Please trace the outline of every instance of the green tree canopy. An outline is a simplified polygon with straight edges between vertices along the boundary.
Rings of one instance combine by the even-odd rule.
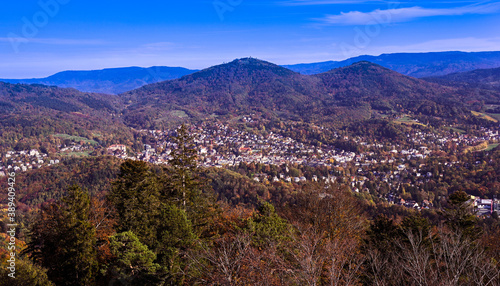
[[[160,266],[154,262],[156,259],[156,255],[145,245],[140,242],[138,237],[133,232],[129,231],[116,234],[110,238],[110,249],[112,254],[115,258],[106,269],[107,275],[115,285],[153,285],[159,281],[154,275]]]
[[[43,208],[37,220],[32,227],[29,236],[29,242],[26,252],[35,263],[46,268],[48,277],[58,285],[91,285],[97,272],[96,239],[95,230],[90,221],[91,212],[89,195],[77,186],[72,186],[68,191],[68,195],[57,202]]]

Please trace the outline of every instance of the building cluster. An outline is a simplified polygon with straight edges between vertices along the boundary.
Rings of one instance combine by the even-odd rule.
[[[301,183],[307,181],[339,182],[349,184],[354,192],[367,192],[368,182],[377,183],[377,188],[386,188],[381,197],[390,203],[418,209],[433,207],[426,199],[419,201],[404,199],[397,195],[402,184],[418,187],[443,174],[434,174],[423,164],[414,164],[453,144],[459,149],[478,145],[485,142],[491,143],[500,142],[499,129],[482,128],[475,133],[483,136],[474,136],[452,132],[429,132],[419,131],[408,134],[405,142],[399,144],[395,142],[384,143],[372,142],[369,138],[341,136],[334,132],[336,137],[363,147],[361,152],[352,152],[339,149],[325,144],[317,146],[309,145],[273,132],[256,132],[236,129],[221,123],[205,124],[190,127],[193,143],[198,153],[198,164],[204,167],[231,167],[238,166],[242,163],[256,163],[279,166],[293,164],[315,167],[327,167],[331,170],[349,170],[339,174],[331,173],[328,177],[312,175],[304,176],[254,174],[252,179],[259,182],[278,182]],[[106,154],[124,159],[141,160],[156,164],[168,164],[172,150],[178,147],[171,141],[174,131],[150,130],[138,130],[148,138],[148,144],[143,145],[143,151],[134,154],[127,146],[119,144],[112,145],[106,148]],[[58,159],[49,159],[47,154],[42,154],[36,150],[8,151],[0,165],[0,176],[5,176],[8,171],[25,171],[59,163]],[[71,146],[60,148],[59,152],[80,152],[88,147],[72,144]],[[482,211],[488,203],[478,202],[478,209]],[[255,123],[253,117],[243,117],[245,122]],[[445,167],[451,167],[459,162],[445,162]]]
[[[459,146],[473,146],[486,141],[491,142],[499,141],[498,130],[494,131],[485,129],[483,137],[470,136],[459,134],[441,134],[418,132],[412,136],[408,135],[408,141],[412,147],[404,147],[397,144],[389,145],[368,143],[365,139],[357,137],[344,139],[353,141],[369,150],[360,154],[337,149],[332,146],[324,145],[320,147],[308,145],[276,133],[270,132],[265,136],[231,128],[225,124],[204,125],[197,128],[192,128],[191,133],[194,138],[194,144],[198,151],[200,165],[208,167],[215,167],[234,166],[240,163],[257,163],[275,165],[279,165],[291,163],[312,166],[338,166],[352,162],[361,168],[376,164],[381,164],[397,162],[414,159],[425,159],[434,151],[439,151],[443,145],[450,141],[455,143]],[[155,130],[140,130],[154,137],[154,143],[144,145],[144,151],[134,156],[127,156],[124,145],[113,145],[108,148],[111,153],[121,158],[127,158],[147,161],[152,163],[161,164],[168,162],[170,151],[176,146],[170,141],[171,132]],[[401,171],[405,169],[405,164],[400,164],[397,168]],[[391,150],[383,155],[377,150]]]
[[[58,159],[50,159],[47,154],[44,154],[34,149],[29,150],[13,151],[7,151],[2,157],[3,160],[0,161],[0,177],[6,176],[7,173],[12,172],[25,172],[32,169],[36,169],[41,168],[45,166],[49,166],[60,163]]]
[[[238,165],[242,163],[257,163],[273,165],[279,165],[293,163],[314,166],[341,164],[353,161],[356,157],[356,153],[336,149],[330,146],[320,147],[311,146],[271,132],[266,136],[251,133],[234,129],[222,124],[207,125],[191,130],[194,144],[198,152],[198,158],[201,166],[210,167],[229,167]],[[163,164],[168,162],[171,150],[177,146],[170,140],[172,133],[168,131],[148,130],[142,130],[155,138],[155,144],[144,144],[144,151],[134,156],[128,156],[125,150],[108,149],[108,152],[120,158],[146,161],[157,164]]]
[[[396,204],[415,209],[431,208],[432,204],[426,199],[418,202],[410,199],[404,199],[396,195],[397,191],[404,182],[413,187],[425,184],[435,176],[442,176],[442,174],[433,174],[422,164],[414,166],[414,162],[428,157],[450,142],[460,147],[474,146],[484,142],[499,142],[498,130],[483,129],[484,136],[469,136],[457,133],[434,133],[418,132],[407,136],[406,145],[373,143],[363,138],[344,136],[343,140],[351,140],[364,147],[365,151],[357,153],[340,150],[328,145],[316,146],[308,145],[272,132],[263,135],[235,129],[223,124],[217,124],[211,125],[205,124],[199,127],[192,127],[190,131],[194,139],[194,144],[198,152],[199,165],[207,167],[228,167],[237,166],[241,163],[257,163],[269,165],[298,164],[315,167],[324,166],[334,169],[340,167],[357,170],[346,175],[322,177],[312,176],[304,176],[294,177],[283,174],[274,177],[266,174],[254,174],[253,180],[260,182],[280,182],[301,183],[309,180],[333,182],[340,180],[351,184],[353,191],[358,192],[367,191],[366,184],[369,176],[374,182],[385,183],[389,190],[383,197],[390,203]],[[144,151],[133,156],[128,156],[124,145],[115,145],[108,148],[114,155],[125,159],[142,160],[157,164],[167,164],[169,160],[172,149],[176,147],[170,138],[174,134],[170,131],[141,130],[154,138],[153,143],[144,145]],[[389,166],[385,171],[373,171],[380,165]],[[445,162],[445,167],[450,167],[459,162]],[[409,183],[407,177],[416,178]]]

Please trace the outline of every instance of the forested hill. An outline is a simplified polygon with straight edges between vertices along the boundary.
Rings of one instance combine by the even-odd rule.
[[[369,62],[363,61],[343,68],[339,68],[315,76],[321,79],[325,88],[337,101],[346,105],[357,106],[365,102],[370,103],[371,108],[378,110],[397,110],[399,106],[416,113],[435,116],[455,116],[464,112],[464,102],[470,102],[481,100],[499,101],[500,97],[498,93],[485,90],[472,90],[462,87],[444,86],[407,76]]]
[[[491,69],[480,69],[467,72],[449,74],[444,76],[423,78],[426,80],[438,83],[444,85],[449,85],[451,86],[459,84],[471,88],[476,88],[489,89],[493,90],[500,91],[500,68],[495,68]]]
[[[311,103],[316,102],[325,93],[317,78],[302,75],[270,63],[251,58],[247,58],[212,67],[182,78],[150,85],[120,95],[127,101],[134,102],[125,111],[127,123],[134,125],[143,125],[160,118],[169,118],[173,111],[179,110],[194,118],[203,118],[231,114],[240,114],[258,111],[265,112],[280,113],[284,116],[297,116],[302,113],[305,117],[310,114]]]
[[[228,120],[237,116],[258,113],[267,118],[343,125],[364,119],[408,112],[443,118],[467,117],[471,108],[479,110],[484,102],[492,104],[500,102],[499,91],[456,85],[446,86],[406,76],[372,63],[364,61],[313,76],[303,75],[271,63],[251,58],[245,58],[209,68],[181,78],[152,84],[118,95],[112,95],[80,92],[74,89],[65,89],[52,86],[0,83],[0,114],[15,114],[1,119],[5,126],[17,126],[19,122],[26,119],[30,122],[53,120],[49,125],[58,125],[56,132],[81,134],[89,130],[97,131],[128,127],[145,128],[159,128],[184,122],[216,118]],[[77,128],[78,123],[85,128]]]
[[[251,58],[246,58],[210,68],[178,79],[150,85],[119,95],[129,104],[124,112],[126,123],[133,126],[158,126],[169,120],[184,118],[201,119],[210,117],[239,115],[260,112],[267,116],[310,121],[325,122],[333,120],[358,120],[373,116],[378,112],[393,112],[410,111],[435,116],[454,116],[467,113],[464,102],[474,102],[482,100],[497,101],[500,95],[492,91],[470,90],[463,88],[447,87],[402,75],[398,73],[369,62],[359,62],[347,67],[335,69],[326,73],[313,76],[302,75],[271,63]]]
[[[67,134],[92,139],[98,136],[103,143],[112,142],[122,142],[131,137],[131,131],[124,125],[119,117],[119,113],[123,108],[122,99],[115,95],[88,93],[80,92],[74,89],[68,89],[51,86],[20,84],[12,84],[0,82],[0,152],[14,149],[25,150],[29,147],[37,147],[44,146],[48,149],[52,148],[50,135],[59,134]]]
[[[102,110],[111,113],[118,111],[121,107],[120,100],[118,96],[90,93],[85,93],[74,89],[66,88],[59,88],[54,86],[50,86],[35,84],[13,84],[0,82],[0,106],[2,112],[20,112],[26,109],[32,108],[52,110],[67,112],[97,111]]]

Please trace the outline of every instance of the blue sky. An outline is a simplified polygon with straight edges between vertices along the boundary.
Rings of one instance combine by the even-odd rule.
[[[287,64],[333,60],[340,60],[363,54],[378,55],[382,53],[444,51],[454,50],[469,51],[500,51],[500,1],[398,1],[326,0],[227,0],[165,1],[147,0],[142,1],[114,0],[47,0],[27,1],[5,1],[0,12],[0,78],[19,78],[42,77],[64,70],[84,70],[131,66],[147,67],[156,65],[177,66],[200,69],[232,60],[236,58],[251,56],[279,64]]]

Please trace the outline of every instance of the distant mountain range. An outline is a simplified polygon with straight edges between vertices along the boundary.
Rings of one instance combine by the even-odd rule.
[[[434,52],[430,53],[405,53],[383,54],[379,56],[373,56],[365,55],[352,58],[342,61],[331,61],[315,63],[290,65],[283,66],[299,73],[309,75],[322,73],[336,68],[348,66],[356,62],[363,61],[368,61],[385,67],[402,74],[419,78],[423,77],[440,76],[452,73],[463,72],[479,69],[484,69],[500,67],[500,52]]]
[[[480,69],[472,71],[466,72],[449,74],[444,76],[424,78],[426,80],[435,82],[444,85],[454,85],[461,84],[467,87],[472,88],[476,88],[489,89],[493,90],[500,91],[500,68],[494,68],[492,69]]]
[[[64,71],[45,78],[23,79],[0,79],[0,81],[11,83],[42,84],[52,86],[56,86],[64,88],[74,88],[80,91],[111,94],[117,94],[132,90],[145,85],[162,81],[179,78],[183,76],[198,71],[179,67],[172,67],[154,66],[156,67],[145,68],[137,67],[113,68],[100,70],[84,71]]]
[[[42,123],[46,134],[61,129],[67,134],[78,133],[78,126],[85,126],[84,130],[95,130],[90,133],[112,134],[113,129],[123,130],[125,125],[138,128],[159,128],[185,121],[195,121],[210,118],[231,119],[237,116],[258,113],[264,118],[303,121],[327,124],[343,125],[366,119],[407,113],[442,118],[465,118],[470,115],[471,108],[478,110],[485,104],[500,105],[500,92],[493,89],[483,88],[471,88],[464,84],[440,84],[406,76],[379,65],[364,61],[316,75],[304,75],[266,61],[250,58],[244,58],[202,70],[179,78],[146,85],[134,90],[117,95],[81,92],[74,89],[37,85],[0,83],[0,123],[15,126],[24,119],[31,128],[29,132],[40,132]]]
[[[288,69],[305,75],[320,74],[341,67],[345,67],[360,61],[368,61],[395,71],[402,74],[418,78],[440,76],[452,73],[463,72],[474,70],[500,67],[500,52],[479,52],[475,53],[455,52],[437,52],[435,53],[411,53],[383,54],[379,56],[360,56],[341,61],[332,61],[317,63],[290,65],[282,66]],[[89,71],[64,71],[45,78],[31,79],[0,79],[5,82],[52,85],[65,88],[70,87],[81,91],[112,94],[118,94],[138,88],[145,85],[178,78],[198,71],[179,67],[159,67],[142,68],[138,67],[117,68]]]

